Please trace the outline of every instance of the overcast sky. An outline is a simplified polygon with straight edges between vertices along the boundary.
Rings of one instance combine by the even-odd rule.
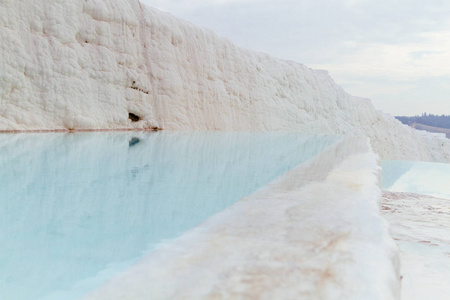
[[[221,36],[227,37],[240,46],[267,53],[280,58],[292,60],[302,63],[312,68],[328,70],[333,79],[348,92],[356,96],[370,98],[376,108],[394,115],[412,115],[425,113],[450,114],[450,1],[442,0],[274,0],[140,0],[144,3],[201,26],[209,28]]]

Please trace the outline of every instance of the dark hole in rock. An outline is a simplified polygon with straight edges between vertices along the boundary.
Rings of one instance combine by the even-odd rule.
[[[131,113],[129,113],[129,120],[130,118],[132,122],[138,122],[140,119],[140,117],[135,114]]]
[[[135,137],[132,137],[130,141],[129,142],[129,147],[133,147],[134,146],[140,142],[140,139]]]

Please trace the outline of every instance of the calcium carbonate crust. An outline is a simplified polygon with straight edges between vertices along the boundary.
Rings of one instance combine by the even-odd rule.
[[[356,134],[369,137],[376,152],[383,158],[395,159],[441,161],[450,162],[450,142],[441,136],[421,133],[402,125],[392,117],[376,111],[368,100],[350,96],[331,79],[326,71],[312,70],[298,63],[276,59],[263,54],[240,48],[212,32],[140,4],[138,0],[64,0],[56,1],[0,0],[0,104],[0,131],[59,130],[104,130],[161,128],[168,130],[284,131],[308,133]]]

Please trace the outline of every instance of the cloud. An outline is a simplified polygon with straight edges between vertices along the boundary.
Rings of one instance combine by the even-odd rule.
[[[382,77],[400,81],[411,81],[426,77],[434,77],[450,75],[450,32],[436,32],[432,33],[420,33],[418,38],[421,42],[398,44],[368,43],[363,44],[355,42],[355,51],[342,51],[341,56],[331,63],[321,64],[314,64],[313,67],[326,69],[335,73],[345,73],[363,77]],[[341,48],[346,48],[344,44]]]

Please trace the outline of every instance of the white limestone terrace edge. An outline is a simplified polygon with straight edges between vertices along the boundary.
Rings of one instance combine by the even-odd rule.
[[[443,137],[420,132],[401,124],[392,117],[375,110],[369,100],[351,96],[335,83],[325,71],[312,70],[301,64],[278,59],[239,47],[212,32],[140,4],[138,0],[68,0],[52,1],[0,0],[0,131],[55,130],[102,130],[162,128],[166,130],[282,131],[316,134],[353,134],[370,137],[375,152],[385,159],[417,160],[450,162],[450,142]]]
[[[384,192],[382,205],[383,215],[391,225],[391,233],[399,246],[400,252],[402,283],[402,298],[409,300],[421,300],[425,299],[442,300],[448,300],[450,293],[449,279],[450,275],[450,236],[447,231],[450,226],[450,199],[442,199],[419,194],[400,192]]]
[[[387,223],[381,216],[381,192],[379,186],[380,169],[377,156],[372,152],[367,138],[348,137],[312,159],[288,172],[260,190],[244,198],[173,241],[162,246],[134,266],[86,296],[84,300],[119,299],[258,299],[366,299],[399,299],[400,283],[398,249],[390,236]]]

